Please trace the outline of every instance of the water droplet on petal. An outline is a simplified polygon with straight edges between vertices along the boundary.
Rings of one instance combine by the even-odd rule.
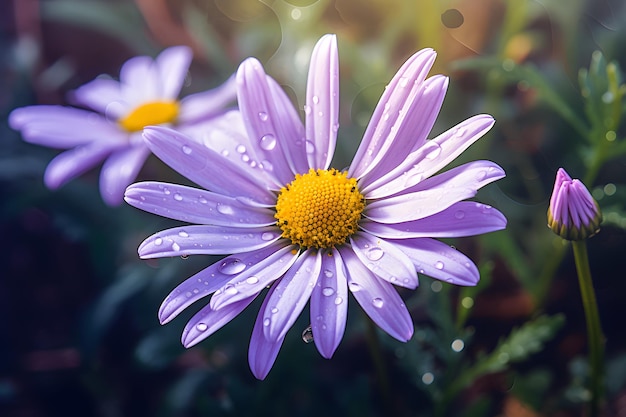
[[[433,141],[430,141],[425,144],[423,149],[425,153],[424,158],[431,160],[432,160],[439,156],[442,150],[439,144]]]
[[[335,305],[340,305],[343,301],[344,300],[340,297],[336,297],[334,301]]]
[[[315,96],[312,97],[312,100],[314,104],[318,104],[319,102],[319,97],[315,95]]]
[[[336,291],[332,288],[330,287],[326,287],[322,289],[322,294],[325,296],[330,296],[334,294],[335,292]]]
[[[246,283],[251,285],[255,284],[259,282],[259,279],[255,276],[251,276],[246,279]]]
[[[312,326],[309,325],[309,326],[304,329],[301,335],[303,341],[308,344],[314,341],[312,330]]]
[[[259,111],[258,116],[261,121],[266,121],[268,118],[268,114],[265,112],[260,112]]]
[[[314,143],[308,140],[306,142],[306,153],[311,154],[315,152],[315,147]]]
[[[203,204],[207,204],[208,202],[204,197],[200,197],[198,200],[199,202]]]
[[[306,114],[310,114],[311,112],[311,107],[307,105],[304,105],[304,111]]]
[[[277,143],[277,141],[274,135],[270,134],[265,134],[267,135],[262,136],[260,140],[260,147],[265,150],[269,151],[274,149]]]
[[[382,298],[375,298],[372,300],[372,304],[377,308],[382,308],[384,304],[384,302]]]
[[[217,211],[222,214],[226,215],[230,215],[234,214],[234,212],[233,208],[228,205],[222,204],[218,204],[217,207]]]
[[[224,288],[224,293],[228,295],[234,295],[238,293],[238,291],[235,287],[235,286],[231,284],[227,284]]]
[[[324,271],[324,275],[328,278],[332,278],[334,276],[334,272],[333,271],[329,269],[325,269]]]
[[[349,281],[348,286],[351,292],[357,292],[361,290],[361,287],[358,283],[354,282],[350,282]]]
[[[228,275],[234,275],[239,273],[243,271],[246,267],[245,263],[240,260],[241,259],[235,258],[226,258],[219,264],[218,269],[221,273]]]
[[[173,242],[171,246],[171,249],[174,251],[179,251],[180,249],[180,245],[175,242]]]
[[[462,210],[457,210],[454,215],[456,219],[463,219],[465,216],[465,212]]]
[[[246,147],[243,145],[239,145],[236,147],[236,151],[241,154],[245,153],[246,151]]]
[[[204,323],[199,323],[196,325],[196,329],[201,332],[203,332],[207,330],[208,328],[208,326]]]
[[[174,196],[173,196],[176,201],[182,201],[183,199],[182,195],[178,193],[175,193]]]
[[[435,268],[439,270],[442,270],[444,267],[444,263],[440,261],[437,261],[435,264]]]
[[[373,261],[375,261],[379,260],[383,257],[384,253],[384,251],[379,247],[371,247],[366,253],[367,258]]]
[[[265,232],[261,235],[261,239],[265,241],[267,241],[272,240],[275,236],[275,234],[270,232]]]
[[[183,153],[187,154],[188,155],[192,153],[192,148],[186,145],[183,145],[182,148]]]
[[[177,234],[181,237],[185,238],[189,237],[189,234],[188,233],[184,231],[181,231]]]
[[[260,168],[270,172],[273,170],[273,165],[267,160],[263,160],[260,164]]]
[[[269,318],[265,318],[263,321],[263,325],[266,327],[270,325],[271,320]]]
[[[277,314],[279,310],[277,307],[273,307],[271,310],[272,315],[273,314]]]
[[[163,243],[163,239],[161,238],[156,238],[154,241],[154,245],[157,246],[161,245]]]

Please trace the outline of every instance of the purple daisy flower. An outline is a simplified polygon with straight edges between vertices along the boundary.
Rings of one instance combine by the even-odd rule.
[[[168,128],[147,127],[143,134],[151,150],[168,165],[209,191],[178,185],[153,182],[133,184],[126,190],[126,202],[140,209],[194,224],[162,231],[146,239],[138,249],[142,258],[198,254],[226,254],[230,255],[184,281],[167,296],[158,312],[161,323],[167,323],[193,303],[212,293],[211,301],[188,322],[181,339],[185,347],[193,346],[229,322],[269,286],[253,329],[249,351],[249,364],[256,378],[263,379],[272,367],[286,334],[310,299],[311,330],[315,345],[324,358],[332,357],[345,331],[349,291],[372,320],[394,338],[406,342],[413,334],[413,321],[394,285],[415,289],[419,273],[460,285],[475,285],[480,277],[475,264],[465,255],[434,238],[467,236],[503,229],[507,221],[501,213],[487,205],[463,200],[474,196],[479,188],[504,176],[502,168],[490,161],[474,161],[434,175],[492,127],[494,119],[486,114],[473,117],[433,139],[426,140],[442,104],[448,81],[443,75],[426,78],[436,54],[428,48],[411,56],[396,74],[381,97],[350,168],[343,172],[329,167],[335,148],[339,112],[338,59],[335,35],[325,35],[314,48],[309,69],[304,126],[286,94],[253,57],[243,61],[236,75],[240,110],[228,115],[222,126],[214,125],[206,134],[205,147]]]
[[[558,235],[567,240],[582,240],[592,236],[599,231],[602,219],[602,215],[599,206],[583,183],[577,179],[572,179],[563,168],[559,168],[557,172],[553,190],[547,215],[548,217],[548,226]]]
[[[191,95],[181,100],[177,100],[192,58],[192,50],[184,46],[166,48],[156,59],[146,56],[131,57],[121,68],[119,82],[112,79],[98,78],[78,88],[71,96],[74,102],[91,110],[55,105],[37,105],[14,109],[10,115],[9,122],[12,128],[20,131],[25,141],[58,149],[71,149],[60,154],[49,163],[44,176],[45,185],[54,190],[105,160],[100,177],[100,189],[103,200],[110,205],[121,205],[125,188],[134,180],[150,152],[140,134],[146,125],[168,125],[184,131],[186,127],[214,116],[235,98],[234,82],[228,82],[216,89]]]

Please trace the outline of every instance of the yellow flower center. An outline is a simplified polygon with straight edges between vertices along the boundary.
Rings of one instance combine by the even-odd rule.
[[[338,171],[334,169],[326,170],[316,170],[310,169],[308,173],[302,175],[298,174],[292,182],[281,189],[277,199],[275,216],[278,225],[282,231],[282,237],[289,239],[295,244],[305,247],[328,248],[345,243],[347,238],[357,231],[358,223],[365,205],[364,198],[357,188],[356,179],[347,177],[347,173]]]
[[[154,101],[139,106],[132,111],[125,117],[118,121],[121,127],[128,131],[132,132],[141,131],[145,126],[152,125],[156,125],[175,122],[179,113],[179,103],[176,101]]]

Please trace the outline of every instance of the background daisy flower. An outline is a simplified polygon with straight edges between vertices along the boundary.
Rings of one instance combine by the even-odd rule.
[[[234,98],[234,82],[228,82],[216,89],[191,95],[181,100],[177,98],[180,92],[192,58],[191,49],[185,46],[167,48],[156,59],[146,56],[131,57],[121,68],[119,82],[112,79],[98,78],[76,89],[71,96],[76,104],[86,107],[90,110],[54,105],[37,105],[15,109],[10,114],[9,123],[12,128],[20,131],[25,141],[58,149],[70,149],[54,158],[47,167],[44,177],[45,185],[54,190],[105,160],[100,176],[100,189],[103,200],[110,205],[118,205],[122,202],[124,190],[136,177],[150,151],[141,138],[141,130],[148,125],[167,125],[182,129],[216,115]]]
[[[507,221],[501,213],[486,205],[465,200],[474,196],[479,188],[506,175],[498,165],[489,161],[474,161],[435,175],[492,127],[494,119],[487,115],[474,116],[433,139],[426,140],[442,104],[449,79],[443,76],[426,77],[435,59],[435,52],[427,48],[409,58],[389,83],[374,112],[350,168],[346,172],[329,168],[336,144],[339,105],[337,38],[328,34],[320,39],[312,54],[307,85],[304,126],[286,94],[253,57],[243,61],[237,73],[237,94],[240,112],[232,112],[206,132],[203,145],[165,127],[147,127],[143,134],[151,150],[168,165],[207,190],[156,182],[137,183],[128,187],[125,197],[130,205],[170,218],[196,224],[168,229],[149,237],[138,247],[141,258],[202,254],[226,254],[230,255],[184,281],[167,296],[158,312],[161,323],[167,323],[195,301],[212,294],[210,302],[191,318],[183,332],[182,342],[187,348],[201,341],[235,317],[269,286],[255,323],[249,347],[249,363],[254,375],[262,380],[272,367],[286,334],[310,299],[311,330],[318,352],[330,359],[340,343],[345,329],[349,291],[372,320],[394,338],[406,342],[413,334],[413,322],[394,285],[414,289],[418,284],[418,273],[460,285],[475,285],[480,276],[474,263],[459,251],[433,238],[467,236],[503,229]]]

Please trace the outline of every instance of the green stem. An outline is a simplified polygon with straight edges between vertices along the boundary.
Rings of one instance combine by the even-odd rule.
[[[599,412],[603,391],[602,377],[604,372],[603,363],[604,338],[601,327],[595,294],[590,271],[586,243],[583,239],[582,241],[573,241],[572,245],[575,261],[586,320],[589,350],[589,357],[591,372],[591,388],[590,417],[597,417]]]

